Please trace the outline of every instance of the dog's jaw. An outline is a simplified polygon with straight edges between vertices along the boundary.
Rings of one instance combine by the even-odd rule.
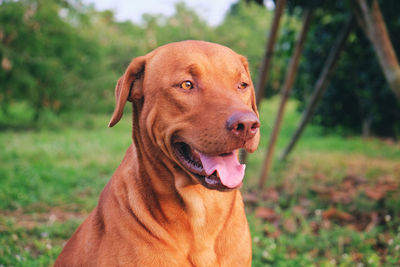
[[[204,154],[190,145],[184,142],[173,142],[173,149],[176,160],[181,167],[192,176],[201,184],[205,187],[209,189],[221,191],[230,191],[238,188],[241,186],[244,173],[245,166],[240,164],[237,159],[238,150],[220,153],[217,155],[212,156]],[[219,166],[213,166],[212,162],[210,163],[213,159],[219,160]],[[234,175],[236,177],[225,177]],[[227,170],[229,168],[232,170]],[[222,166],[227,165],[229,166]]]

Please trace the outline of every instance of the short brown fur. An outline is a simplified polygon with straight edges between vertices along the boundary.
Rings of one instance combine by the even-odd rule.
[[[174,154],[173,141],[178,137],[205,154],[215,155],[243,148],[251,152],[257,148],[260,133],[246,142],[235,137],[226,130],[226,119],[232,112],[241,111],[252,112],[258,116],[255,104],[254,93],[246,59],[224,46],[200,41],[184,41],[163,46],[144,56],[133,59],[123,76],[119,79],[115,91],[117,102],[114,113],[109,125],[113,126],[119,121],[126,101],[131,101],[133,108],[133,143],[128,149],[122,162],[102,192],[97,206],[69,240],[56,261],[55,266],[204,266],[251,266],[251,240],[240,191],[235,189],[224,192],[208,189],[199,183],[188,170],[184,168]],[[186,80],[192,80],[195,86],[190,92],[180,88],[179,84]],[[241,81],[249,84],[248,90],[238,90],[237,86]]]

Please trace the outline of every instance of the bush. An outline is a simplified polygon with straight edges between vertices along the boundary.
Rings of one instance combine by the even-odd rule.
[[[356,28],[350,36],[331,81],[317,108],[313,122],[322,125],[325,130],[339,129],[347,133],[371,133],[375,135],[396,137],[400,137],[400,103],[396,99],[386,82],[371,45],[362,32],[360,28]],[[302,101],[301,109],[305,109],[306,102],[320,73],[329,51],[342,27],[347,16],[348,8],[341,1],[335,8],[327,9],[318,9],[314,17],[314,22],[309,33],[304,53],[304,59],[299,70],[299,78],[294,89],[295,96]],[[391,0],[380,5],[388,28],[390,32],[394,48],[400,53],[400,35],[394,34],[400,30],[398,17],[393,10],[400,8],[400,2]]]

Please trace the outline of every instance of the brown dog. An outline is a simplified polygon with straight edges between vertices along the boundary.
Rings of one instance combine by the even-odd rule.
[[[184,41],[163,46],[144,56],[133,59],[123,76],[119,79],[115,91],[117,104],[109,126],[115,125],[120,119],[127,99],[133,103],[133,143],[129,148],[121,164],[101,194],[97,207],[77,230],[65,246],[54,266],[169,266],[251,266],[251,241],[240,192],[236,189],[241,185],[245,166],[238,163],[237,153],[240,147],[252,152],[257,148],[259,137],[259,123],[253,88],[246,59],[224,46],[200,41]]]

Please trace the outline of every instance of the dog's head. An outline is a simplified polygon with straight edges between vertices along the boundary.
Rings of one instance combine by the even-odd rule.
[[[199,41],[184,41],[163,46],[144,56],[133,59],[123,76],[119,79],[115,91],[117,104],[109,125],[111,127],[121,119],[124,106],[127,100],[134,102],[134,136],[147,148],[159,148],[165,156],[177,164],[193,178],[209,189],[226,190],[240,187],[244,174],[244,166],[238,162],[238,149],[243,148],[250,152],[256,150],[259,140],[259,125],[258,112],[256,107],[254,90],[249,71],[247,60],[226,47],[211,43]]]

